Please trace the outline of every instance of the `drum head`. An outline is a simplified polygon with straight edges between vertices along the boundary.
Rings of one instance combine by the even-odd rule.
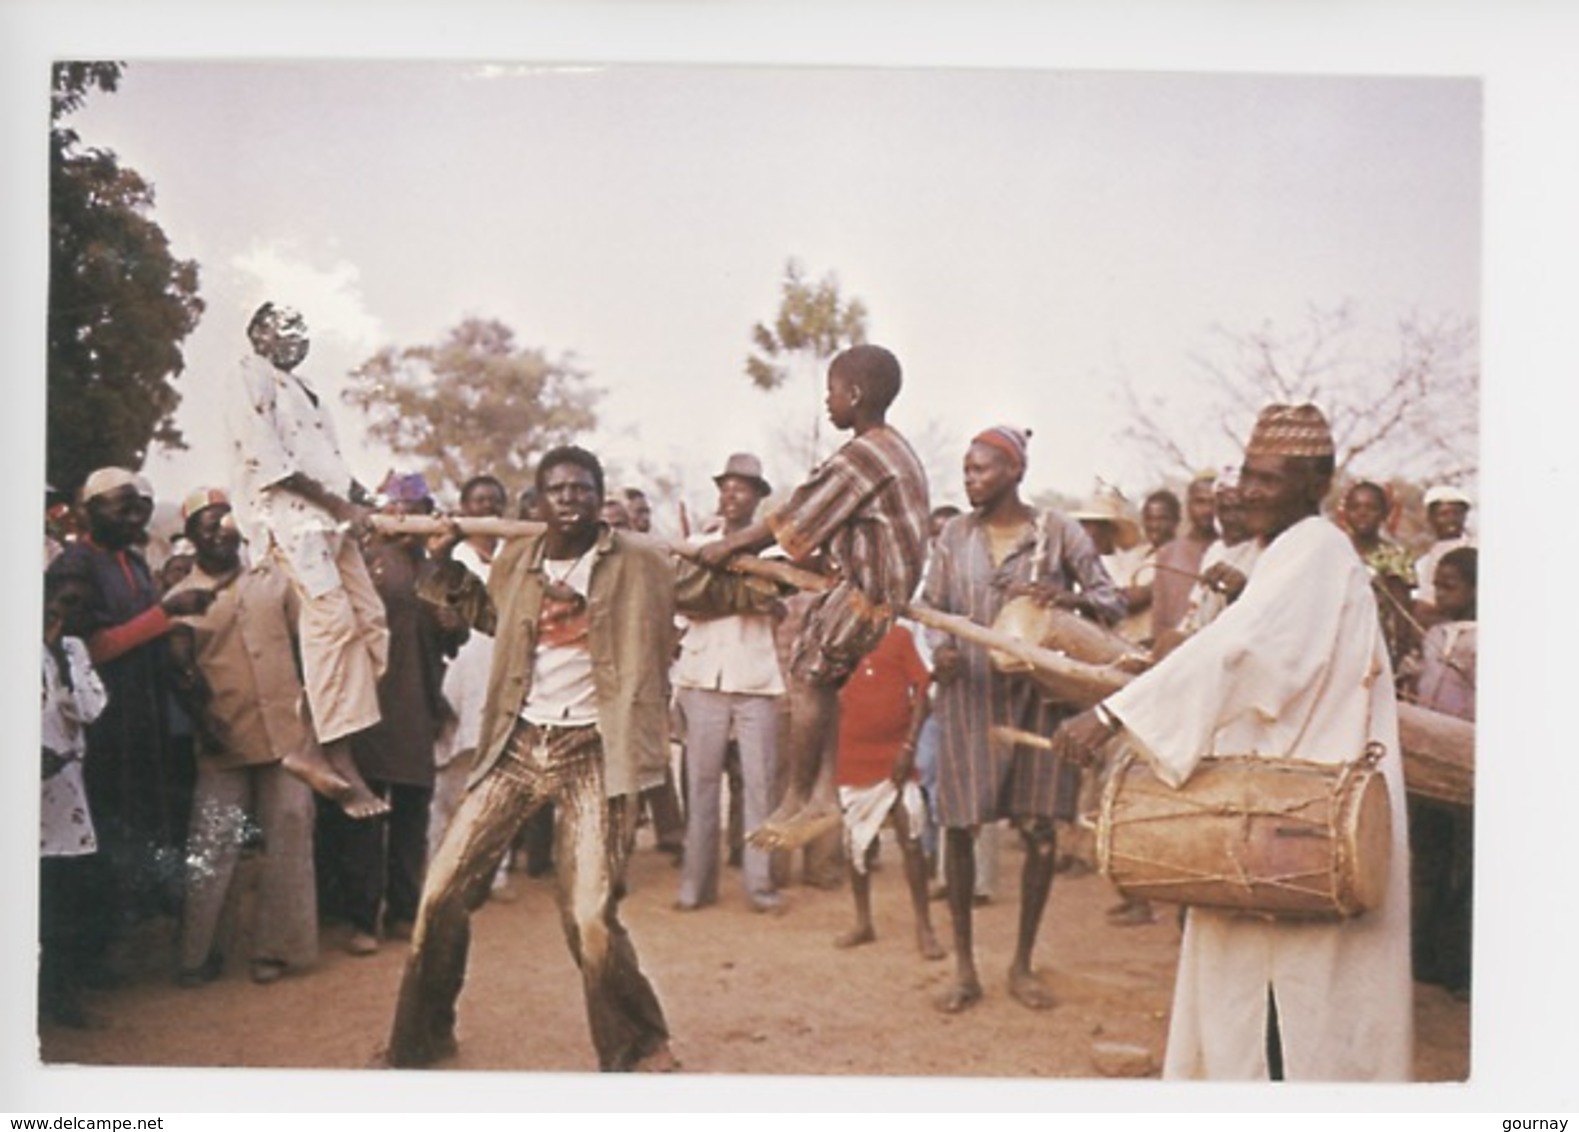
[[[1385,778],[1376,770],[1366,770],[1354,781],[1345,805],[1344,821],[1347,883],[1341,886],[1340,900],[1347,915],[1379,909],[1386,895],[1391,861],[1392,839],[1390,798]]]

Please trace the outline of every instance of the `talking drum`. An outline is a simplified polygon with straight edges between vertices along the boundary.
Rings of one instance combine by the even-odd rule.
[[[1158,779],[1135,751],[1126,751],[1115,764],[1103,792],[1097,837],[1100,868],[1126,897],[1232,910],[1278,919],[1335,921],[1378,908],[1385,894],[1391,853],[1391,815],[1387,785],[1376,765],[1383,748],[1373,743],[1358,761],[1332,764],[1251,756],[1207,757],[1181,788],[1175,789]]]

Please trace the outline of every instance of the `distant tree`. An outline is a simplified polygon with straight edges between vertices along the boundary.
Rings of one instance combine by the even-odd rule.
[[[497,476],[514,491],[528,485],[537,456],[556,445],[570,442],[597,424],[593,406],[602,392],[586,385],[587,375],[567,357],[552,361],[541,350],[517,346],[513,331],[500,321],[468,318],[452,329],[440,343],[402,348],[385,347],[352,372],[343,398],[366,413],[368,435],[398,456],[421,459],[421,470],[435,490],[455,490],[472,475],[486,473]]]
[[[808,464],[820,456],[824,372],[828,363],[842,348],[866,342],[867,309],[859,299],[842,299],[837,278],[831,273],[814,283],[808,281],[803,267],[793,259],[786,264],[779,309],[772,325],[759,322],[751,330],[755,349],[747,356],[746,373],[757,387],[770,392],[790,383],[801,384],[809,378],[815,398],[809,438]]]
[[[1471,483],[1478,474],[1479,361],[1477,323],[1471,318],[1404,318],[1391,333],[1365,333],[1348,303],[1329,310],[1311,308],[1302,331],[1285,334],[1268,323],[1246,333],[1215,329],[1216,349],[1194,358],[1195,368],[1169,395],[1142,397],[1129,379],[1120,383],[1129,421],[1122,435],[1148,456],[1158,474],[1188,477],[1193,471],[1239,454],[1258,411],[1268,403],[1314,402],[1327,414],[1335,436],[1339,480],[1351,475],[1387,480],[1402,476],[1425,482]]]
[[[120,64],[99,62],[58,63],[54,68],[50,144],[50,246],[47,348],[46,473],[50,484],[73,493],[92,470],[109,464],[139,469],[152,442],[183,449],[184,439],[171,420],[181,396],[170,382],[185,368],[180,344],[196,326],[204,306],[198,295],[198,264],[173,257],[165,233],[149,216],[154,204],[153,187],[131,169],[120,166],[113,151],[83,147],[78,134],[61,122],[81,105],[92,89],[113,93],[123,70]]]

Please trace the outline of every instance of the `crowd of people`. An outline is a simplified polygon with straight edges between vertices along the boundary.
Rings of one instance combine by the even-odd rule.
[[[842,857],[855,907],[846,949],[872,941],[871,868],[882,828],[893,828],[923,960],[945,960],[929,907],[941,895],[950,920],[954,974],[936,1009],[963,1012],[988,994],[973,945],[972,912],[996,882],[996,829],[1012,828],[1024,844],[1017,931],[1003,989],[1029,1010],[1056,1006],[1033,958],[1056,874],[1094,867],[1091,819],[1114,750],[1136,750],[1168,784],[1182,786],[1206,757],[1235,751],[1335,763],[1376,744],[1394,812],[1392,874],[1383,906],[1351,920],[1299,922],[1188,908],[1164,1075],[1237,1079],[1406,1079],[1410,1071],[1412,977],[1468,994],[1472,809],[1405,795],[1396,700],[1474,720],[1476,556],[1464,493],[1439,485],[1424,500],[1435,542],[1417,558],[1387,534],[1396,510],[1386,486],[1352,483],[1331,518],[1321,513],[1336,473],[1331,431],[1314,406],[1270,406],[1258,417],[1241,463],[1146,496],[1138,512],[1109,484],[1066,514],[1023,497],[1032,433],[1006,424],[982,427],[963,453],[964,508],[934,507],[920,460],[886,415],[903,387],[898,359],[877,345],[849,348],[827,370],[827,414],[847,442],[777,503],[757,453],[722,458],[715,515],[684,538],[660,535],[641,489],[609,490],[599,458],[575,445],[548,450],[519,501],[483,468],[442,508],[422,475],[393,473],[371,493],[347,469],[326,404],[300,369],[310,343],[299,312],[265,303],[247,327],[251,348],[229,393],[234,475],[229,485],[195,485],[180,503],[181,536],[160,563],[145,556],[154,498],[133,469],[101,468],[49,516],[45,573],[39,1014],[45,1024],[85,1025],[82,991],[115,983],[114,942],[150,916],[179,923],[171,977],[196,993],[223,972],[219,924],[243,853],[259,870],[246,971],[260,985],[312,969],[327,916],[347,921],[352,955],[404,944],[407,960],[378,1064],[419,1068],[453,1056],[472,914],[487,899],[510,899],[513,872],[553,879],[600,1069],[665,1072],[679,1067],[663,1009],[618,910],[640,826],[678,863],[674,909],[696,915],[725,898],[725,862],[739,869],[740,899],[769,917],[786,914],[783,861],[804,848],[809,876]],[[949,616],[1000,632],[1015,618],[1070,617],[1145,660],[1142,672],[1094,705],[1061,697],[975,637],[947,630]],[[1155,921],[1152,902],[1121,894],[1098,931]],[[376,513],[434,521],[381,526]]]

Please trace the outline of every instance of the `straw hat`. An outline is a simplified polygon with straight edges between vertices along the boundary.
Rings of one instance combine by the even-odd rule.
[[[1099,480],[1090,499],[1078,509],[1071,512],[1070,517],[1080,521],[1113,523],[1116,531],[1115,544],[1121,550],[1131,550],[1140,540],[1140,529],[1135,520],[1129,515],[1127,504],[1122,494],[1116,487]]]

